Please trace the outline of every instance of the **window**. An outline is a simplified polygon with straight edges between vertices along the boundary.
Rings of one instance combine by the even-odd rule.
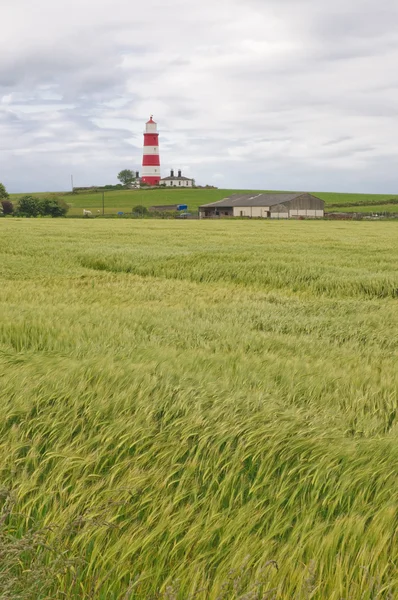
[[[181,186],[181,181],[179,181],[179,185]]]
[[[186,181],[186,186],[188,186],[188,181]]]

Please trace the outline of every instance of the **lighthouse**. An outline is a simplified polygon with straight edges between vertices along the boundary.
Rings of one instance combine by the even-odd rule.
[[[160,167],[159,144],[158,140],[159,134],[157,131],[157,125],[155,121],[154,122],[152,114],[146,125],[146,129],[144,133],[143,161],[142,164],[142,176],[141,180],[142,182],[152,186],[158,185],[160,180]]]

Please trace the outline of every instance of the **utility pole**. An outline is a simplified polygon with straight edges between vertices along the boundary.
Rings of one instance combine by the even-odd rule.
[[[104,217],[104,191],[102,191],[102,214]]]

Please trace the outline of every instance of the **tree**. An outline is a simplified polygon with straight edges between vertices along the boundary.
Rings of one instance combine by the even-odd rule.
[[[37,217],[41,212],[40,199],[34,197],[30,195],[25,195],[20,198],[18,208],[18,214],[22,216],[31,217]]]
[[[132,213],[135,215],[142,215],[140,216],[148,215],[149,211],[148,211],[147,207],[146,207],[142,205],[137,205],[132,209]]]
[[[13,214],[14,210],[14,207],[12,202],[8,200],[1,200],[0,205],[1,203],[2,209],[2,211],[4,215],[8,215]]]
[[[65,216],[69,209],[69,206],[60,198],[49,197],[41,199],[30,195],[26,195],[20,198],[18,208],[18,215],[29,217],[36,217],[40,215],[46,216],[57,217]]]
[[[135,181],[135,177],[134,172],[128,169],[125,169],[120,172],[119,173],[117,177],[125,187]]]
[[[4,185],[5,184],[0,183],[0,200],[5,199],[3,200],[7,200],[9,198],[9,194],[8,194]]]
[[[69,205],[60,198],[53,198],[45,198],[40,201],[40,214],[50,216],[54,218],[57,217],[62,217],[66,215],[69,209]]]

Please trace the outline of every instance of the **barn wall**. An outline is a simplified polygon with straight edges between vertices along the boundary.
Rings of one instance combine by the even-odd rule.
[[[263,218],[267,218],[267,214],[270,209],[269,207],[256,206],[250,207],[233,207],[233,216],[237,217],[244,216],[242,217]],[[242,215],[240,214],[242,211]]]
[[[271,218],[276,219],[288,219],[289,217],[289,213],[287,212],[272,212],[271,214]]]
[[[251,215],[252,217],[261,218],[263,215],[262,207],[254,206],[253,208],[252,206],[252,211]]]
[[[199,212],[199,218],[225,218],[233,216],[233,212],[232,208],[218,207],[200,207]]]
[[[244,216],[245,217],[250,217],[251,215],[251,207],[233,207],[233,216],[236,217]]]
[[[272,218],[276,212],[276,214],[283,213],[285,214],[289,212],[289,207],[288,203],[284,204],[280,204],[272,206],[271,206],[270,210],[271,212],[271,216]]]
[[[324,217],[324,210],[306,209],[307,210],[301,209],[303,210],[290,210],[290,217],[297,217],[316,218],[320,218]]]
[[[295,210],[324,210],[324,201],[317,197],[310,194],[302,194],[301,196],[293,200],[288,203],[290,211]]]

